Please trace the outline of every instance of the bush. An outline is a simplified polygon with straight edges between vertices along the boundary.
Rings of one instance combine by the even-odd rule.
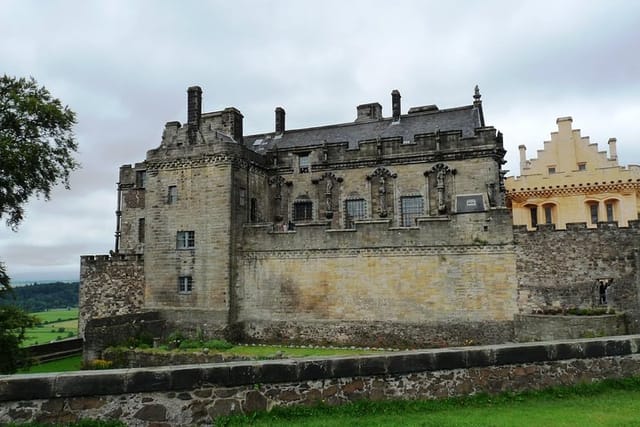
[[[203,343],[202,347],[211,349],[222,350],[227,350],[235,346],[231,343],[230,343],[223,339],[213,339],[207,341]]]
[[[83,365],[83,369],[94,370],[98,370],[109,369],[112,367],[113,363],[110,361],[102,359],[93,359],[84,364]]]

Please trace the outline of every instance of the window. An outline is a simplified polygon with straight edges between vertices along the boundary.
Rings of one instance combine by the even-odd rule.
[[[531,227],[534,228],[536,228],[538,224],[537,210],[537,206],[529,207],[530,211]]]
[[[416,226],[416,218],[423,215],[424,209],[424,205],[422,196],[407,196],[405,197],[401,197],[401,221],[403,227],[407,227]]]
[[[586,163],[579,163],[578,166],[578,171],[585,171],[586,169]]]
[[[555,174],[556,172],[556,168],[554,167],[548,167],[548,172],[551,176],[551,174]]]
[[[145,219],[141,217],[138,221],[138,242],[140,243],[144,243],[145,239]]]
[[[191,249],[195,248],[195,231],[179,231],[177,234],[177,249]]]
[[[366,203],[364,199],[356,199],[352,200],[345,200],[345,224],[346,228],[354,228],[354,221],[356,220],[365,219],[367,216]]]
[[[139,188],[145,188],[146,186],[146,171],[136,171],[136,187]]]
[[[301,154],[298,156],[299,166],[299,172],[302,173],[309,173],[310,171],[310,157],[308,153],[306,154]]]
[[[239,206],[244,207],[246,204],[246,189],[242,188],[240,188],[239,191]]]
[[[252,222],[256,222],[257,220],[257,199],[255,198],[251,198],[250,201],[250,221]]]
[[[545,220],[545,224],[553,224],[553,206],[551,205],[546,205],[544,206]]]
[[[170,204],[175,204],[177,201],[177,196],[178,198],[177,191],[177,186],[169,186],[168,188],[168,192],[167,203]]]
[[[193,286],[193,280],[192,276],[180,276],[178,282],[178,292],[182,294],[187,294],[192,292]]]
[[[614,222],[614,202],[606,202],[605,204],[606,210],[607,222]]]
[[[597,202],[595,203],[590,203],[589,206],[589,211],[591,224],[597,224],[599,219],[598,218],[598,204]]]
[[[312,210],[312,201],[296,201],[293,205],[293,222],[300,221],[309,221],[313,219]]]

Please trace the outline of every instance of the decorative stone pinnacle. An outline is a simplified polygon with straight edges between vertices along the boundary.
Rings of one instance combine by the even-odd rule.
[[[476,85],[474,91],[474,95],[473,97],[475,101],[480,101],[481,97],[480,90],[479,92],[479,87],[480,86]]]

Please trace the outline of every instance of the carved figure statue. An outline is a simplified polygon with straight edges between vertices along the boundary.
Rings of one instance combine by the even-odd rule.
[[[387,207],[386,204],[386,195],[385,180],[384,176],[380,176],[379,179],[379,212],[381,216],[386,216]]]
[[[446,208],[445,201],[445,177],[446,173],[444,169],[438,169],[436,176],[436,185],[438,200],[438,212],[441,213],[445,212]]]

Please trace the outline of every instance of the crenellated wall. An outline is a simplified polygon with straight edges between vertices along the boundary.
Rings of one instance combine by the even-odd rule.
[[[81,256],[79,298],[79,336],[84,338],[84,331],[88,320],[132,313],[141,312],[144,302],[144,261],[142,255],[127,255],[116,254],[111,255]]]

